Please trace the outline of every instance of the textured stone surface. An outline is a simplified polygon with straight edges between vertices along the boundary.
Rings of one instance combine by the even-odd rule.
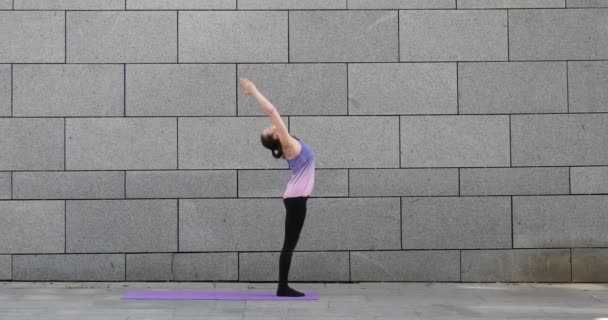
[[[507,115],[439,115],[437,116],[406,116],[400,117],[401,145],[401,167],[448,167],[493,166],[509,166],[509,119]]]
[[[232,281],[238,279],[238,258],[236,252],[218,252],[214,253],[180,253],[174,254],[173,263],[174,280],[179,281]]]
[[[12,256],[10,255],[0,255],[0,280],[11,280],[12,272]]]
[[[68,170],[87,170],[120,169],[124,170],[143,169],[177,169],[177,120],[172,118],[75,118],[66,120],[66,166]]]
[[[569,282],[571,270],[570,267],[570,249],[525,249],[519,250],[462,250],[462,281],[473,282]]]
[[[294,252],[289,272],[289,281],[349,281],[349,252],[331,251],[333,252]],[[244,252],[239,254],[239,280],[244,281],[278,281],[279,275],[279,264],[280,252]]]
[[[64,234],[64,201],[0,201],[0,210],[2,221],[0,224],[0,254],[25,253],[64,253]]]
[[[124,172],[116,171],[54,171],[52,172],[13,172],[13,181],[14,199],[77,199],[86,198],[90,199],[101,198],[124,198]]]
[[[348,9],[455,9],[455,1],[451,0],[348,0]]]
[[[289,11],[289,56],[291,62],[394,62],[398,61],[398,13],[394,11],[369,10],[365,11],[331,10],[327,11]]]
[[[511,115],[511,150],[512,166],[552,166],[575,165],[603,165],[608,164],[608,145],[605,140],[608,135],[608,114],[549,114],[545,115]]]
[[[399,118],[392,116],[362,116],[358,117],[335,116],[331,117],[290,117],[290,131],[312,147],[316,157],[315,161],[317,168],[367,168],[374,167],[395,168],[399,167]]]
[[[156,9],[165,10],[177,9],[180,10],[187,10],[191,9],[196,10],[232,10],[236,9],[237,0],[127,0],[127,10],[158,10]]]
[[[473,62],[469,63],[460,63],[458,72],[459,94],[459,114],[484,113],[538,113],[549,112],[554,113],[567,112],[567,95],[566,62],[494,62],[482,63]]]
[[[235,66],[227,64],[218,65],[192,64],[179,65],[175,64],[129,64],[126,68],[126,115],[132,116],[236,116],[236,97]]]
[[[399,11],[399,27],[400,61],[476,61],[502,61],[507,60],[508,51],[507,36],[507,12],[502,10],[411,10],[409,11]]]
[[[572,282],[608,282],[608,275],[606,271],[608,268],[608,248],[572,248]]]
[[[347,0],[275,0],[238,0],[238,10],[286,10],[309,9],[346,9],[347,5]]]
[[[149,11],[145,12],[127,11],[71,11],[66,14],[67,42],[67,62],[76,63],[133,63],[144,62],[148,63],[159,62],[177,62],[177,12],[157,12]]]
[[[239,170],[238,175],[238,193],[239,197],[282,197],[288,182],[292,174],[290,170],[285,169],[283,170]],[[346,169],[317,169],[315,172],[315,179],[313,191],[310,197],[344,197],[348,196],[348,173]]]
[[[288,35],[287,30],[288,12],[280,11],[184,11],[179,13],[179,62],[280,62],[288,62]]]
[[[570,102],[569,107],[569,112],[608,112],[608,84],[608,61],[568,61],[569,89],[569,98]]]
[[[412,64],[402,63],[374,63],[368,64],[354,63],[348,65],[349,83],[349,105],[348,109],[350,115],[370,114],[430,114],[434,113],[447,114],[457,114],[456,63],[416,63]]]
[[[269,127],[271,123],[268,117],[201,117],[197,118],[179,118],[179,169],[237,169],[260,168],[287,168],[287,162],[283,159],[276,159],[272,157],[271,150],[265,148],[260,141],[260,134],[265,127]],[[281,118],[287,127],[288,123],[287,117]]]
[[[458,195],[458,168],[449,168],[447,169],[351,169],[349,173],[349,196],[435,196]]]
[[[535,167],[531,168],[460,168],[460,195],[526,195],[549,194],[569,194],[569,172],[567,167]]]
[[[177,200],[66,200],[66,252],[71,253],[136,252],[177,252]]]
[[[351,252],[351,276],[353,281],[458,281],[460,269],[459,264],[459,250],[425,250],[423,251],[355,251]]]
[[[564,8],[566,0],[457,0],[459,9],[470,8]]]
[[[608,0],[0,0],[0,280],[13,280],[20,289],[28,281],[144,281],[151,282],[192,281],[210,289],[225,281],[255,281],[255,287],[275,289],[286,218],[282,196],[291,173],[286,160],[274,158],[260,142],[260,133],[272,124],[253,95],[245,95],[238,78],[248,77],[278,110],[291,133],[312,147],[316,159],[315,187],[307,205],[307,216],[293,260],[291,278],[297,282],[320,282],[326,300],[289,311],[290,315],[321,318],[356,315],[363,318],[573,318],[606,316],[603,308],[590,308],[589,295],[571,296],[574,287],[544,288],[541,284],[519,291],[499,285],[458,287],[452,286],[434,295],[433,286],[413,284],[418,292],[394,283],[383,289],[369,283],[346,288],[332,281],[493,282],[498,281],[605,282],[607,237],[608,151]],[[53,313],[65,320],[65,302],[57,301],[48,309],[52,293],[19,291],[0,294],[2,316],[37,319]],[[227,316],[269,318],[267,301],[229,310],[174,308],[146,310],[146,318]],[[132,318],[139,311],[98,302],[73,317],[89,318],[92,311]],[[469,308],[462,302],[482,299],[501,301],[504,308]],[[396,290],[412,304],[378,303],[377,291],[390,301]],[[601,295],[596,286],[589,286],[596,301]],[[543,308],[520,308],[533,302]]]
[[[570,167],[571,191],[572,194],[574,194],[608,193],[608,167],[595,166],[591,167]]]
[[[0,170],[60,170],[64,169],[64,119],[24,118],[0,118],[0,151]]]
[[[54,254],[52,255],[13,255],[13,280],[30,281],[124,281],[125,277],[125,254]]]
[[[11,197],[12,182],[11,177],[11,172],[0,172],[0,199],[10,199]]]
[[[14,0],[14,6],[15,10],[27,9],[36,10],[124,10],[126,0],[105,0],[101,1],[81,0]]]
[[[5,117],[11,116],[11,96],[12,84],[11,69],[11,65],[7,64],[2,64],[0,67],[0,117]]]
[[[237,191],[236,178],[236,171],[232,170],[220,170],[198,171],[194,170],[180,171],[177,170],[173,171],[131,171],[127,172],[126,181],[126,194],[128,198],[177,198],[236,197]]]
[[[278,241],[282,236],[285,211],[281,200],[253,199],[184,199],[179,201],[179,251],[230,251],[253,250],[280,250],[282,244]]]
[[[608,7],[608,0],[567,0],[567,5],[569,8],[584,7]]]
[[[271,293],[278,287],[276,282],[197,281],[192,283],[159,281],[142,283],[136,282],[31,283],[19,281],[2,283],[2,305],[5,318],[12,319],[24,318],[35,319],[43,318],[70,319],[138,318],[187,320],[192,319],[226,319],[253,318],[275,319],[281,317],[305,320],[350,318],[423,319],[598,319],[605,317],[608,289],[605,284],[587,283],[532,283],[482,283],[360,282],[356,283],[334,282],[300,282],[290,283],[296,290],[315,291],[320,299],[312,301],[245,301],[181,300],[147,301],[122,299],[123,294],[131,290],[176,290],[245,291]]]
[[[608,204],[608,195],[573,195],[569,196],[513,196],[513,227],[514,247],[519,248],[582,247],[608,247],[608,235],[605,231],[608,227],[608,219],[606,219],[606,208]]]
[[[115,64],[96,65],[92,64],[55,65],[51,64],[32,64],[22,65],[16,64],[13,71],[14,79],[13,116],[124,116],[123,66]]]
[[[608,10],[594,9],[564,10],[538,9],[532,10],[521,9],[523,10],[510,10],[509,15],[509,47],[511,60],[569,60],[608,59],[608,35],[605,31],[608,26]]]
[[[179,201],[179,239],[180,251],[280,251],[282,247],[282,240],[284,236],[285,208],[281,199],[184,199]],[[296,250],[361,250],[400,249],[399,198],[309,198],[307,205],[307,215]]]
[[[402,198],[402,241],[403,249],[450,249],[511,248],[511,212],[510,197],[408,197]]]
[[[172,264],[172,253],[147,253],[145,254],[126,254],[126,281],[173,281]]]
[[[65,17],[64,12],[58,11],[0,11],[0,44],[0,63],[63,63],[65,60],[65,40],[64,33]]]
[[[255,81],[255,85],[270,102],[277,107],[281,115],[347,115],[347,66],[343,64],[325,63],[321,64],[238,64],[238,77],[244,77]],[[254,115],[259,116],[264,114],[257,100],[243,94],[241,86],[239,90],[238,103],[238,115]]]

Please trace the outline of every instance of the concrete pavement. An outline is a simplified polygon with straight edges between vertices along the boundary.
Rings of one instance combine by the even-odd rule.
[[[60,319],[65,320],[86,319],[155,320],[159,319],[184,320],[202,319],[213,320],[258,320],[367,319],[385,320],[402,319],[519,319],[567,319],[608,320],[608,284],[602,283],[595,284],[485,283],[408,283],[386,282],[338,283],[289,283],[295,290],[315,290],[319,292],[319,300],[309,301],[281,301],[259,300],[236,301],[200,300],[124,300],[120,298],[125,291],[136,289],[160,289],[275,290],[276,283],[193,282],[0,282],[0,319]]]

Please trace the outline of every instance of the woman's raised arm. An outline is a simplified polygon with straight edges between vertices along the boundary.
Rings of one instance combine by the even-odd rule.
[[[271,122],[276,128],[276,132],[278,136],[284,151],[289,148],[292,148],[297,141],[290,135],[287,128],[282,120],[280,115],[277,109],[269,102],[267,98],[263,96],[251,81],[245,78],[240,78],[240,83],[243,85],[245,94],[250,94],[254,96],[258,102],[261,108],[270,118]]]

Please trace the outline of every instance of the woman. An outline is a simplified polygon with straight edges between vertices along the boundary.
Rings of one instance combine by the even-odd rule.
[[[277,159],[282,158],[287,161],[292,172],[291,177],[283,194],[283,200],[286,211],[284,242],[279,261],[279,281],[277,291],[277,296],[288,296],[295,297],[304,296],[305,294],[288,287],[288,276],[292,255],[298,241],[305,218],[307,201],[313,189],[315,172],[314,154],[310,146],[300,141],[297,137],[290,135],[277,110],[257,89],[253,83],[245,78],[240,78],[240,82],[244,89],[244,94],[250,94],[255,97],[263,110],[270,118],[272,125],[264,129],[261,134],[261,141],[264,146],[271,150],[273,157]]]

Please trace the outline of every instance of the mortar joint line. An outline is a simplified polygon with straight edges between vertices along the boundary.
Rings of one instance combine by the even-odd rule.
[[[239,78],[238,67],[238,63],[235,63],[235,80],[236,98],[236,102],[235,107],[236,115],[238,118],[238,106],[239,88]]]
[[[572,284],[573,280],[573,264],[572,260],[573,254],[573,250],[572,248],[568,248],[570,249],[570,281]]]
[[[397,120],[398,120],[398,144],[399,162],[399,168],[403,167],[402,166],[402,158],[401,153],[402,155],[401,140],[401,116],[398,116]]]
[[[349,271],[349,281],[353,282],[352,281],[351,266],[351,257],[352,251],[350,250],[348,250],[348,255],[349,263],[348,261]]]
[[[566,60],[566,96],[567,102],[566,100],[567,111],[565,112],[570,113],[569,108],[569,62],[570,61]]]
[[[460,114],[459,113],[459,75],[459,70],[458,72],[459,67],[459,63],[460,62],[456,61],[456,99],[457,111],[456,115]]]
[[[180,200],[181,199],[177,198],[177,211],[176,209],[177,215],[177,224],[176,222],[177,228],[177,252],[181,251],[180,250],[179,245],[179,229],[180,223],[179,214]]]
[[[511,216],[511,239],[512,244],[511,249],[514,249],[514,229],[513,220],[514,222],[513,215],[513,195],[511,195],[510,198],[510,202],[511,202],[510,206]]]
[[[14,65],[15,64],[11,63],[11,85],[10,108],[11,108],[10,112],[10,116],[13,117],[13,103],[14,97],[13,99],[14,93]]]
[[[458,182],[458,195],[461,196],[461,191],[460,187],[461,183],[461,178],[460,174],[461,168],[459,167],[457,168]]]
[[[64,202],[64,254],[67,254],[67,200],[62,201]]]
[[[170,260],[171,266],[170,268],[171,272],[171,280],[174,281],[175,281],[174,270],[174,260],[175,254],[173,251],[171,254],[171,262]]]
[[[572,194],[572,182],[571,178],[572,174],[572,167],[568,166],[568,194]]]
[[[176,169],[179,170],[179,116],[177,116],[176,119]]]
[[[511,116],[509,113],[508,117],[509,123],[509,167],[513,167],[512,162],[512,144],[511,123]]]
[[[67,11],[68,10],[64,11],[64,64],[68,63],[67,62]]]
[[[399,201],[400,225],[400,248],[402,251],[403,247],[403,232],[402,228],[403,224],[402,207],[402,197],[398,197]]]
[[[179,10],[177,10],[176,13],[176,58],[178,65],[179,63]]]
[[[350,197],[350,168],[346,168],[347,172],[347,197]]]
[[[510,30],[509,21],[509,10],[507,7],[506,11],[507,17],[507,61],[510,61],[510,33],[509,28]]]
[[[288,9],[287,14],[287,28],[288,42],[287,59],[288,57],[287,62],[288,64],[290,61],[290,35],[289,20],[290,12]]]
[[[126,86],[126,63],[123,63],[123,117],[126,117],[126,93],[127,95]]]
[[[63,161],[64,159],[63,165],[64,163],[63,170],[66,171],[67,169],[67,137],[66,133],[67,127],[67,118],[64,117],[63,120],[63,144],[64,154]]]
[[[459,281],[462,282],[462,275],[463,271],[462,264],[462,249],[460,249],[459,252]]]

